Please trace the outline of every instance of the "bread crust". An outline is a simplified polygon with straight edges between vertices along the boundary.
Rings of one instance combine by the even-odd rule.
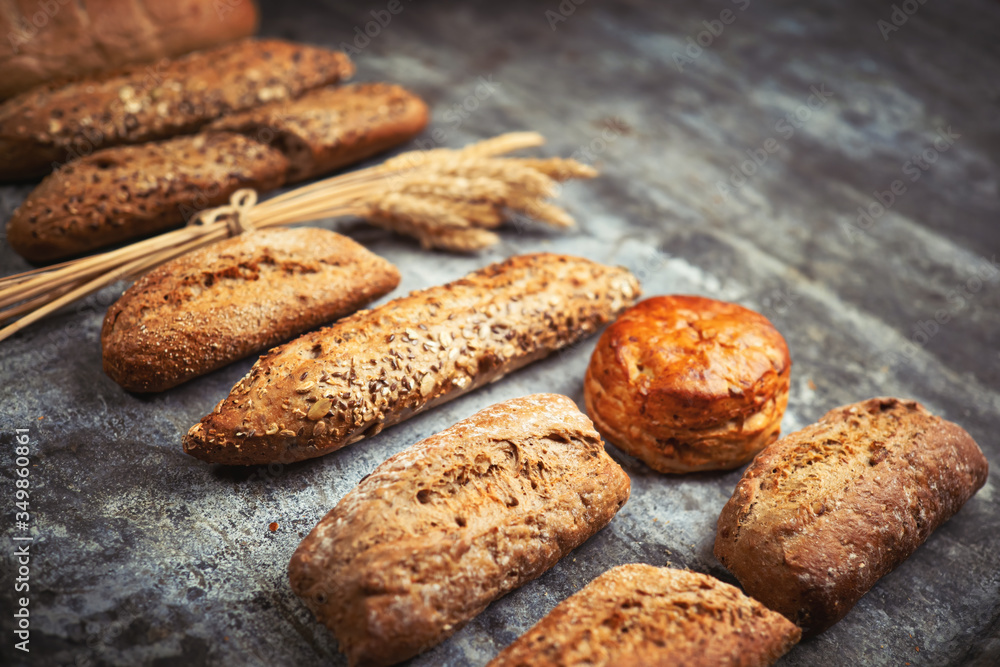
[[[262,192],[280,187],[284,182],[289,163],[280,151],[238,134],[216,133],[208,135],[192,135],[136,146],[123,146],[101,151],[78,160],[46,177],[14,212],[7,225],[7,240],[17,252],[32,262],[49,262],[80,254],[108,245],[178,227],[201,210],[226,203],[237,189],[248,187]]]
[[[190,252],[149,272],[128,289],[107,311],[101,335],[104,371],[126,389],[138,392],[159,392],[288,339],[300,333],[354,311],[395,288],[400,277],[396,267],[346,237],[318,228],[260,229]]]
[[[935,416],[915,401],[892,398],[875,398],[831,410],[818,422],[785,437],[763,450],[746,471],[719,517],[714,555],[735,575],[748,593],[799,625],[807,635],[819,633],[838,622],[875,583],[909,557],[935,529],[952,516],[985,483],[989,465],[973,438],[959,426]]]
[[[191,428],[184,440],[185,452],[205,461],[241,465],[294,461],[319,456],[363,439],[428,408],[464,394],[590,334],[630,304],[639,291],[638,283],[626,269],[602,265],[585,259],[545,253],[512,257],[449,284],[415,292],[369,311],[363,311],[319,331],[310,333],[265,354],[214,411]]]
[[[338,503],[299,545],[288,567],[292,589],[333,632],[351,665],[391,665],[416,655],[450,636],[497,598],[541,575],[560,559],[607,524],[628,499],[630,483],[627,475],[607,454],[589,419],[565,395],[539,394],[498,403],[386,460]]]
[[[778,436],[788,397],[791,361],[784,338],[763,315],[734,304],[696,296],[673,295],[648,298],[625,312],[601,335],[585,374],[584,392],[587,411],[601,434],[622,450],[639,458],[656,471],[672,473],[734,468],[744,464]]]
[[[355,69],[344,53],[281,41],[249,39],[159,63],[156,67],[136,67],[68,83],[40,86],[0,104],[0,180],[26,180],[46,173],[56,165],[103,148],[159,140],[194,132],[218,117],[273,101],[294,99],[308,91],[349,78]]]
[[[491,661],[487,667],[569,667],[579,665],[594,667],[672,667],[679,664],[688,667],[764,667],[773,664],[796,644],[802,633],[793,623],[727,584],[705,574],[641,564],[628,564],[613,568],[564,601]]]
[[[315,177],[372,156],[415,137],[426,127],[429,117],[427,105],[419,97],[397,85],[381,83],[367,83],[324,88],[309,93],[294,101],[271,103],[244,112],[223,117],[211,125],[209,129],[239,132],[275,146],[289,159],[288,183]]]
[[[182,225],[202,209],[226,203],[233,192],[246,186],[264,192],[304,178],[310,178],[363,159],[416,136],[427,123],[427,108],[422,100],[398,86],[383,84],[361,84],[310,91],[296,100],[273,103],[248,112],[227,117],[198,133],[159,142],[105,149],[78,160],[47,176],[15,211],[7,225],[8,239],[16,251],[32,262],[52,261]]]
[[[216,0],[87,0],[79,3],[59,0],[58,7],[51,3],[46,22],[30,31],[23,30],[26,23],[30,26],[42,7],[38,0],[0,0],[0,33],[6,37],[0,44],[0,99],[10,97],[52,80],[97,73],[139,63],[148,63],[250,36],[256,29],[258,17],[255,3],[250,0],[223,2]]]

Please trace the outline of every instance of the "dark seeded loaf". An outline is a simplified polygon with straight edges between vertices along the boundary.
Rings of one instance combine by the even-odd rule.
[[[29,179],[42,175],[61,163],[116,145],[143,143],[195,132],[218,117],[273,101],[295,99],[307,91],[349,78],[355,69],[347,56],[339,52],[281,41],[250,39],[162,62],[154,66],[138,67],[68,83],[40,86],[0,104],[0,181]]]
[[[246,465],[300,460],[323,455],[372,435],[419,412],[470,391],[591,334],[633,302],[639,291],[637,281],[626,269],[607,266],[584,259],[551,254],[520,255],[485,268],[449,284],[420,291],[344,319],[330,327],[303,336],[264,355],[215,410],[190,429],[183,442],[186,453],[209,462]]]
[[[626,474],[607,454],[589,419],[565,396],[542,394],[507,401],[490,407],[388,459],[341,500],[299,545],[288,568],[292,589],[335,634],[351,665],[391,665],[413,656],[448,638],[497,598],[535,578],[607,524],[628,499],[630,483]]]
[[[268,347],[355,310],[392,290],[400,282],[397,268],[346,237],[318,228],[260,229],[196,250],[158,267],[139,279],[107,312],[101,334],[105,372],[126,389],[138,392],[162,391]]]
[[[567,667],[581,665],[596,667],[761,667],[771,665],[795,645],[802,633],[794,624],[733,587],[705,574],[641,564],[630,564],[613,568],[564,601],[491,661],[487,667]]]
[[[398,86],[385,84],[362,84],[310,91],[296,100],[278,102],[222,119],[200,133],[136,146],[121,146],[103,150],[74,162],[46,177],[9,219],[6,233],[13,248],[27,259],[37,262],[52,261],[182,225],[202,209],[226,203],[233,191],[248,186],[262,193],[287,183],[310,178],[366,158],[416,136],[427,124],[427,107],[421,99]]]
[[[916,402],[893,398],[876,398],[832,410],[817,423],[784,437],[761,452],[744,474],[718,520],[715,555],[737,577],[746,592],[799,625],[807,635],[821,632],[840,620],[875,583],[909,557],[935,529],[951,517],[985,482],[989,465],[976,443],[961,427],[931,414]]]
[[[214,133],[207,135],[192,135],[136,146],[124,146],[102,151],[76,161],[45,178],[15,211],[7,225],[7,241],[20,255],[33,262],[49,262],[179,226],[202,209],[227,203],[237,189],[248,187],[262,192],[282,186],[289,162],[280,151],[238,134]]]

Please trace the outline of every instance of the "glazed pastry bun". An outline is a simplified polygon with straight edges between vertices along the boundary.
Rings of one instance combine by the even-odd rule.
[[[602,334],[587,369],[584,385],[586,409],[598,430],[611,443],[660,472],[679,473],[740,467],[778,437],[782,417],[787,404],[791,361],[785,340],[765,316],[738,305],[696,296],[675,296],[650,297],[627,310]]]

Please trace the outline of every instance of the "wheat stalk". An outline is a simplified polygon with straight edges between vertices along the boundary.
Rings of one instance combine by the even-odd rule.
[[[556,194],[559,182],[574,178],[593,178],[597,172],[591,167],[569,159],[508,158],[500,155],[545,143],[541,135],[531,132],[505,134],[458,149],[438,149],[401,154],[373,167],[322,180],[258,203],[254,190],[241,190],[234,194],[229,205],[202,212],[190,225],[116,250],[30,271],[0,279],[0,322],[18,318],[0,331],[0,342],[56,310],[117,281],[134,278],[159,265],[195,249],[251,229],[294,224],[318,219],[350,216],[361,217],[372,224],[417,238],[423,247],[470,253],[496,243],[500,238],[490,230],[499,226],[514,212],[557,227],[573,226],[569,213],[545,200]]]

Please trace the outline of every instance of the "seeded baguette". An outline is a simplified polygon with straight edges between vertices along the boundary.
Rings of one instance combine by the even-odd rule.
[[[180,226],[200,209],[227,203],[232,192],[248,186],[262,192],[280,187],[284,182],[289,162],[280,151],[238,134],[216,133],[208,135],[192,135],[136,146],[123,146],[101,151],[72,163],[45,178],[14,213],[7,225],[7,238],[12,247],[30,262],[48,262],[87,252],[101,247]]]
[[[630,564],[613,568],[561,603],[489,663],[487,667],[568,667],[572,666],[607,667],[631,666],[642,667],[715,667],[719,666],[764,667],[773,664],[796,644],[802,633],[794,624],[733,587],[705,574],[641,564]]]
[[[323,455],[374,434],[419,412],[462,395],[592,333],[633,302],[639,291],[638,283],[626,269],[606,266],[584,259],[551,254],[520,255],[485,268],[453,283],[409,294],[370,311],[362,311],[327,328],[303,336],[264,355],[213,411],[190,429],[183,442],[186,453],[209,462],[244,465],[295,461]]]
[[[289,565],[291,587],[335,634],[351,665],[391,665],[413,656],[448,638],[499,597],[537,577],[607,524],[628,499],[630,482],[624,471],[608,456],[590,420],[566,396],[539,394],[498,403],[388,459],[337,504],[300,544]]]
[[[420,98],[400,86],[382,83],[368,83],[325,88],[313,91],[292,102],[276,102],[224,117],[213,123],[209,129],[238,132],[274,146],[283,152],[289,161],[288,183],[315,177],[372,156],[411,139],[422,131],[428,122],[428,108]]]
[[[903,562],[985,483],[989,465],[976,443],[961,427],[933,415],[917,402],[893,398],[875,398],[831,410],[819,421],[768,446],[749,466],[720,515],[714,554],[739,580],[746,592],[799,625],[807,635],[819,633],[838,622],[876,582]]]
[[[395,288],[400,275],[394,266],[346,237],[318,228],[258,229],[189,253],[150,271],[126,291],[107,311],[101,335],[105,373],[125,388],[137,392],[159,392],[288,339],[304,331],[354,311]]]
[[[30,179],[45,174],[58,164],[101,148],[152,141],[195,132],[218,117],[273,101],[294,99],[308,91],[349,78],[355,69],[347,56],[340,52],[276,40],[249,39],[170,60],[153,67],[136,67],[61,85],[54,84],[32,89],[0,105],[0,181]]]
[[[246,113],[227,117],[197,134],[135,146],[121,146],[103,150],[74,162],[46,177],[13,214],[7,225],[8,240],[18,253],[33,262],[52,261],[182,225],[200,210],[225,203],[234,191],[247,186],[264,193],[287,183],[309,178],[366,158],[417,135],[427,124],[427,107],[421,99],[396,85],[363,84],[310,91],[297,100],[272,103]]]

